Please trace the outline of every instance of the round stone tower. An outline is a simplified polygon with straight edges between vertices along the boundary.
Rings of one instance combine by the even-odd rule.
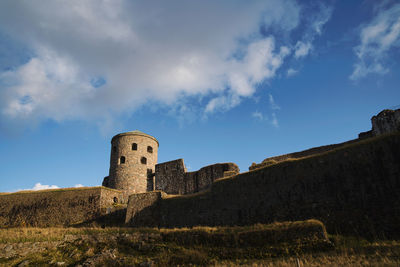
[[[109,176],[107,180],[106,186],[123,191],[124,199],[125,203],[128,199],[129,195],[137,193],[142,193],[154,190],[154,180],[155,166],[157,162],[158,149],[159,145],[157,139],[151,136],[137,130],[129,132],[121,133],[113,137],[111,141],[111,151]]]

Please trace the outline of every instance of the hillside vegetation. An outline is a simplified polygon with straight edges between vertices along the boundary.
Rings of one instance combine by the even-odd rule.
[[[15,228],[0,230],[0,264],[4,266],[52,265],[57,266],[162,266],[189,265],[206,265],[229,266],[240,264],[259,266],[316,266],[333,264],[363,266],[368,265],[375,266],[379,265],[394,266],[399,263],[399,254],[400,242],[394,241],[381,241],[376,243],[360,239],[332,236],[328,238],[324,225],[320,222],[315,220],[309,221],[277,223],[266,225],[259,224],[251,226],[239,227],[199,227],[174,229],[140,228]]]

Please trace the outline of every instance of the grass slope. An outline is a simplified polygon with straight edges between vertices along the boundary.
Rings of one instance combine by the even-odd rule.
[[[398,254],[400,246],[400,242],[394,241],[381,241],[375,243],[359,239],[334,236],[328,237],[323,224],[315,219],[309,221],[277,223],[266,225],[258,224],[253,226],[237,227],[202,227],[171,229],[145,228],[37,228],[14,228],[0,230],[0,265],[7,266],[29,265],[98,266],[151,266],[202,265],[231,266],[240,264],[258,266],[304,266],[339,265],[364,266],[369,264],[373,266],[396,266],[399,262]]]

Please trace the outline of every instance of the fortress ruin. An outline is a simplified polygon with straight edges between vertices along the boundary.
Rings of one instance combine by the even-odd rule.
[[[109,176],[105,177],[102,185],[111,188],[123,191],[123,197],[122,202],[126,202],[130,194],[141,193],[154,190],[154,180],[155,166],[157,162],[158,148],[159,144],[156,138],[136,130],[131,132],[121,133],[113,137],[111,141],[111,146],[110,165]]]
[[[183,159],[179,159],[163,163],[157,164],[157,156],[159,144],[156,138],[137,130],[118,134],[111,139],[111,151],[109,176],[105,177],[102,186],[115,189],[122,191],[122,196],[121,203],[127,203],[129,196],[134,194],[150,192],[156,190],[160,190],[168,194],[189,194],[203,191],[210,187],[214,180],[223,177],[238,174],[239,170],[238,166],[233,163],[222,163],[204,167],[196,172],[187,172]]]
[[[60,189],[11,193],[0,193],[0,227],[36,226],[117,225],[156,227],[189,227],[199,225],[217,226],[222,225],[245,225],[278,221],[306,220],[312,218],[321,220],[330,232],[347,233],[355,232],[383,236],[400,237],[400,186],[400,109],[394,110],[385,110],[372,118],[372,130],[360,134],[358,138],[344,143],[319,147],[266,159],[259,164],[253,163],[248,172],[240,173],[237,165],[233,163],[220,163],[204,167],[194,172],[187,172],[183,158],[157,164],[159,143],[156,138],[137,130],[118,134],[112,138],[109,175],[104,178],[103,186],[74,189]]]

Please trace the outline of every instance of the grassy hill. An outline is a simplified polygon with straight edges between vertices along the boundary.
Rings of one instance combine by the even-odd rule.
[[[269,266],[319,266],[323,265],[374,266],[397,266],[399,262],[400,241],[382,241],[374,242],[361,239],[337,236],[328,236],[324,226],[321,222],[314,220],[307,221],[276,223],[267,225],[259,224],[251,226],[235,227],[202,227],[171,229],[144,228],[13,228],[0,230],[0,264],[4,266],[35,266],[39,265],[70,266],[154,266],[200,265],[232,266],[236,265]]]

